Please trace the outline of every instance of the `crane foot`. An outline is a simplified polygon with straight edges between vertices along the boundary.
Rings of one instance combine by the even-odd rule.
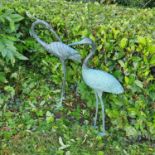
[[[106,132],[99,132],[98,135],[102,137],[106,136]]]

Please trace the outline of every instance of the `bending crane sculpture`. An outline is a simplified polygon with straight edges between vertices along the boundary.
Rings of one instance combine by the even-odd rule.
[[[51,54],[59,58],[62,64],[63,78],[62,86],[61,97],[60,101],[59,106],[62,106],[62,101],[64,98],[65,89],[66,77],[66,68],[65,61],[66,59],[70,59],[74,61],[81,62],[81,57],[79,53],[75,50],[67,45],[63,43],[59,37],[53,29],[49,24],[42,20],[37,19],[32,25],[31,28],[31,34],[37,41],[39,43]],[[35,32],[35,26],[39,24],[41,24],[43,25],[52,32],[58,41],[59,42],[53,42],[49,44],[46,43],[38,37],[38,36]]]
[[[101,134],[103,137],[105,134],[105,119],[104,108],[104,104],[102,98],[102,93],[105,92],[116,94],[119,94],[124,92],[124,90],[123,88],[117,79],[110,74],[104,71],[99,70],[95,69],[92,69],[88,67],[88,62],[93,55],[94,55],[96,50],[96,46],[94,42],[90,39],[89,38],[85,38],[79,42],[77,42],[70,44],[70,46],[75,45],[84,44],[88,44],[92,46],[91,52],[90,53],[86,58],[82,66],[82,75],[84,80],[86,84],[94,90],[96,98],[96,110],[94,122],[94,127],[96,127],[97,116],[98,112],[98,103],[100,100],[102,111],[102,115],[103,131]]]

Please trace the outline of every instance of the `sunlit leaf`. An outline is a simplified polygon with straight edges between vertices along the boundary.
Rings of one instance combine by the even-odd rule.
[[[127,44],[128,39],[127,38],[123,38],[120,43],[120,47],[123,48],[124,48],[128,45]]]

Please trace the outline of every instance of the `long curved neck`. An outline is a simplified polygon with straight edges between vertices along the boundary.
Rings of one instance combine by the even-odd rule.
[[[35,26],[39,24],[40,24],[40,20],[39,22],[38,20],[34,22],[31,27],[31,34],[37,41],[39,43],[45,48],[49,45],[46,43],[38,37],[38,36],[35,32]]]
[[[95,53],[96,49],[96,47],[95,43],[90,44],[92,45],[92,49],[91,49],[89,54],[88,55],[85,59],[82,67],[84,68],[88,68],[88,62],[92,57]]]
[[[48,44],[39,38],[39,37],[35,32],[35,26],[39,24],[45,25],[46,27],[47,28],[53,33],[57,40],[61,42],[61,39],[59,37],[50,25],[44,21],[40,20],[38,20],[34,22],[31,27],[31,33],[32,35],[38,42],[39,43],[45,48],[47,48]]]

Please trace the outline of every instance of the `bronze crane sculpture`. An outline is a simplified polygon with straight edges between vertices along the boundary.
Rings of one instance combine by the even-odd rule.
[[[60,101],[58,105],[56,106],[60,107],[62,106],[62,102],[64,98],[65,89],[66,77],[66,66],[65,61],[69,59],[73,60],[74,61],[81,62],[81,57],[79,53],[74,49],[63,43],[59,37],[50,25],[46,22],[42,20],[38,19],[32,24],[31,29],[31,34],[37,41],[39,43],[51,54],[59,58],[62,64],[63,77],[62,84],[62,88]],[[35,32],[35,26],[39,24],[44,25],[46,28],[50,30],[58,41],[57,42],[53,42],[49,43],[49,44],[40,39],[39,37]]]
[[[86,84],[94,90],[96,98],[96,110],[94,122],[94,127],[96,127],[97,116],[98,112],[98,102],[99,100],[101,105],[102,111],[102,118],[103,132],[100,133],[101,136],[104,136],[105,134],[105,119],[104,108],[104,104],[102,99],[102,95],[104,91],[105,92],[116,94],[120,94],[124,92],[124,90],[120,83],[119,82],[115,77],[108,73],[104,71],[96,69],[92,69],[88,67],[88,62],[92,57],[95,53],[96,49],[96,45],[95,44],[92,40],[88,38],[85,38],[80,41],[68,45],[72,46],[75,45],[86,44],[91,45],[92,48],[89,54],[85,59],[82,66],[82,75],[84,80]]]

